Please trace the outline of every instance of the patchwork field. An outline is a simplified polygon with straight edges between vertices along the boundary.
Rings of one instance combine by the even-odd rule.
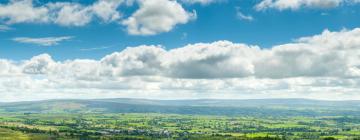
[[[339,116],[335,117],[291,117],[287,118],[267,117],[246,117],[242,116],[236,117],[220,116],[186,115],[165,114],[131,113],[129,114],[24,114],[4,114],[0,116],[0,139],[51,139],[49,138],[68,139],[92,138],[96,139],[119,138],[148,139],[194,139],[198,138],[205,139],[205,137],[234,139],[321,139],[325,138],[348,139],[360,138],[360,118]]]
[[[352,103],[304,101],[300,102],[290,101],[267,101],[255,100],[258,102],[248,101],[221,101],[222,106],[218,106],[220,101],[184,101],[172,102],[168,101],[138,100],[132,100],[118,99],[118,100],[84,101],[49,101],[14,103],[9,103],[0,105],[2,110],[0,116],[0,139],[8,140],[17,139],[21,140],[54,139],[176,139],[180,140],[195,139],[208,139],[221,140],[225,139],[234,140],[274,140],[289,139],[300,140],[307,139],[311,140],[320,139],[336,139],[353,140],[360,139],[360,120],[358,107]]]

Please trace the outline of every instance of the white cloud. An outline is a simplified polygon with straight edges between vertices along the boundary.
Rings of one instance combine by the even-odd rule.
[[[192,13],[186,11],[177,1],[167,0],[139,0],[139,4],[140,8],[128,18],[121,23],[126,26],[127,26],[127,30],[129,34],[136,35],[152,35],[164,32],[168,32],[173,29],[176,25],[180,24],[184,24],[197,17],[195,11]]]
[[[46,7],[42,6],[34,6],[32,0],[9,0],[11,1],[7,4],[0,4],[0,19],[4,20],[6,23],[10,24],[14,23],[33,22],[38,22],[42,23],[50,21],[49,20],[48,14],[48,10]]]
[[[105,46],[101,47],[97,47],[91,48],[85,48],[79,50],[83,51],[89,51],[102,50],[112,48],[112,46]]]
[[[332,32],[325,30],[322,34],[310,37],[301,38],[296,42],[273,47],[271,51],[267,53],[263,60],[258,62],[258,72],[257,76],[263,76],[275,78],[300,76],[315,77],[319,76],[340,77],[358,77],[359,65],[358,58],[359,50],[356,46],[360,45],[360,41],[356,41],[360,38],[360,29],[356,29],[349,31],[345,30],[338,32]]]
[[[82,5],[75,3],[50,3],[52,4],[48,4],[49,8],[52,11],[54,11],[52,16],[53,20],[54,23],[65,26],[82,26],[88,24],[92,19],[92,13],[91,8],[82,6]]]
[[[22,69],[16,65],[12,62],[8,60],[0,59],[0,77],[12,75],[17,75],[21,73],[20,71]]]
[[[79,3],[73,2],[50,2],[43,5],[35,5],[33,0],[11,0],[5,4],[0,4],[0,19],[4,22],[8,24],[23,23],[53,23],[65,26],[83,26],[89,23],[96,17],[102,21],[107,22],[116,21],[120,20],[121,14],[117,9],[125,0],[100,0],[91,5],[83,5]]]
[[[355,46],[359,46],[360,29],[355,29],[350,31],[346,30],[338,32],[332,32],[325,30],[322,34],[314,36],[301,38],[292,43],[275,46],[270,49],[260,49],[260,47],[243,44],[238,44],[227,41],[221,41],[210,43],[203,43],[188,45],[180,48],[167,51],[161,47],[151,46],[144,46],[127,49],[119,53],[115,53],[102,59],[102,63],[112,66],[111,70],[116,70],[112,76],[120,76],[149,75],[162,76],[176,78],[204,79],[225,78],[232,78],[251,77],[279,79],[283,78],[300,77],[337,77],[341,78],[352,77],[359,77],[360,69],[360,62],[357,61],[360,54],[360,50]]]
[[[101,21],[108,22],[117,21],[121,18],[121,14],[117,9],[123,2],[123,0],[100,0],[91,5],[85,6],[79,3],[62,2],[52,3],[48,3],[47,6],[49,10],[50,10],[52,14],[51,18],[52,18],[54,23],[65,26],[82,26],[86,25],[91,22],[94,18],[94,17],[98,17]]]
[[[194,4],[198,3],[202,5],[207,5],[211,3],[213,3],[218,1],[220,0],[180,0],[183,2],[189,4]]]
[[[253,21],[255,19],[250,15],[246,15],[239,10],[241,9],[237,7],[236,10],[236,15],[238,19],[243,20],[249,21]]]
[[[181,4],[174,0],[98,0],[91,4],[87,5],[75,2],[52,2],[41,4],[43,5],[37,4],[32,0],[11,0],[9,3],[0,4],[0,23],[2,22],[7,24],[24,23],[42,23],[55,24],[63,26],[83,26],[87,25],[93,21],[97,20],[104,23],[119,23],[127,27],[127,33],[134,35],[153,35],[164,32],[168,32],[173,29],[176,25],[185,24],[196,18],[196,12],[189,12],[184,9]],[[122,14],[118,8],[123,4],[127,6],[131,6],[134,4],[139,4],[139,9],[134,12],[131,16],[126,19],[122,19]],[[205,1],[201,1],[201,3],[205,3]]]
[[[12,30],[12,28],[8,26],[4,25],[0,25],[0,32],[4,32],[7,31]]]
[[[57,64],[53,61],[50,55],[46,54],[41,54],[43,55],[36,56],[29,60],[30,61],[25,61],[23,65],[23,72],[27,74],[47,74],[47,73],[52,71],[51,67]]]
[[[60,42],[72,39],[74,37],[70,36],[64,36],[60,37],[53,37],[37,38],[22,37],[18,37],[11,39],[14,41],[22,43],[27,43],[34,44],[42,46],[52,46],[60,44],[58,43]]]
[[[121,15],[117,10],[117,9],[123,1],[124,0],[103,0],[96,2],[92,7],[92,9],[95,15],[96,15],[101,19],[106,22],[115,21],[119,19],[120,19]]]
[[[124,50],[121,52],[116,52],[103,58],[101,61],[102,64],[110,67],[111,73],[112,74],[108,76],[123,76],[146,75],[156,75],[161,73],[162,67],[162,61],[161,57],[166,53],[166,51],[158,46],[141,46],[133,48],[128,48]]]
[[[205,44],[201,43],[187,46],[169,51],[166,56],[164,60],[164,66],[168,69],[167,73],[170,77],[185,78],[221,78],[242,77],[246,77],[254,73],[253,68],[252,60],[260,49],[255,46],[248,46],[244,44],[234,44],[230,42],[226,41],[219,41],[209,44]]]
[[[36,56],[29,60],[15,62],[7,60],[0,60],[0,93],[7,99],[13,100],[28,97],[25,93],[31,94],[31,99],[71,97],[84,98],[84,93],[88,93],[86,97],[128,97],[151,98],[242,98],[291,97],[321,99],[349,99],[359,98],[360,80],[360,29],[356,28],[352,30],[344,30],[337,32],[325,31],[318,35],[301,38],[293,42],[262,50],[260,47],[234,43],[227,41],[219,41],[211,43],[203,43],[191,44],[180,48],[167,50],[160,46],[146,46],[130,47],[122,51],[112,53],[99,60],[93,60],[79,59],[63,61],[55,61],[47,54]]]
[[[304,7],[313,8],[318,8],[325,9],[337,7],[341,5],[342,4],[351,4],[360,2],[360,1],[356,0],[263,0],[255,6],[256,10],[260,11],[263,10],[270,9],[287,10],[285,9],[297,10]]]

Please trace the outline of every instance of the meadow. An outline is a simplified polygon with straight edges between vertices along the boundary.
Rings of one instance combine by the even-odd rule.
[[[154,140],[162,139],[171,140],[285,140],[332,140],[336,139],[343,140],[360,140],[360,101],[324,101],[297,99],[232,100],[157,100],[135,99],[98,99],[96,100],[56,100],[25,102],[0,103],[0,140],[66,140],[70,139],[79,140],[96,140],[101,139],[108,140],[139,140],[143,139]]]
[[[355,117],[334,116],[328,117],[325,116],[321,117],[272,117],[230,116],[186,115],[149,113],[128,113],[106,114],[38,114],[26,113],[24,114],[4,114],[0,115],[0,139],[12,140],[13,139],[25,140],[32,139],[115,139],[209,139],[226,139],[253,140],[271,139],[275,140],[286,139],[360,139],[360,119]]]

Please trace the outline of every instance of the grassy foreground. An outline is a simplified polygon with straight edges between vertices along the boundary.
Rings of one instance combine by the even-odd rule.
[[[5,113],[0,116],[0,140],[27,140],[32,139],[36,140],[59,139],[185,139],[237,139],[241,140],[284,139],[355,139],[360,138],[360,118],[340,116],[304,117],[299,116],[291,117],[278,117],[270,116],[266,117],[234,116],[221,116],[189,115],[160,114],[152,113],[132,113],[100,114],[95,113],[87,114],[71,114],[65,113],[55,114]]]

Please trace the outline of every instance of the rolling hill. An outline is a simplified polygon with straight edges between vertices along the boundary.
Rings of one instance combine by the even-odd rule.
[[[301,99],[259,99],[237,100],[214,100],[210,99],[190,100],[159,100],[137,99],[120,98],[116,99],[100,99],[78,100],[73,99],[69,100],[54,100],[34,101],[22,102],[0,103],[0,112],[7,113],[155,113],[178,114],[218,115],[226,115],[230,116],[243,115],[260,116],[264,115],[279,116],[316,116],[325,115],[329,116],[344,115],[351,115],[360,116],[360,101],[325,101]]]

